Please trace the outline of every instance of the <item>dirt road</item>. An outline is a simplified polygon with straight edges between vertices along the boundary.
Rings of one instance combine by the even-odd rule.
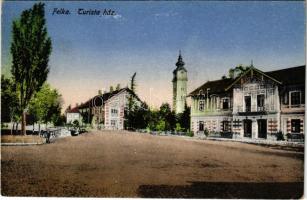
[[[299,198],[303,192],[303,153],[272,149],[259,146],[234,142],[208,141],[192,139],[185,139],[180,137],[156,136],[135,133],[102,131],[86,133],[76,137],[61,138],[50,144],[34,146],[2,146],[1,171],[1,194],[7,196],[66,196],[99,197],[173,197],[224,198]]]

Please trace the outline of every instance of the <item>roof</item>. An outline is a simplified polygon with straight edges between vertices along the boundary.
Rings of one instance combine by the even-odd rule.
[[[206,95],[207,89],[211,89],[208,91],[212,94],[213,92],[214,94],[225,93],[225,88],[230,85],[233,81],[233,79],[229,78],[227,78],[225,79],[216,80],[212,81],[208,81],[204,84],[193,91],[189,94],[189,96],[198,95],[200,90],[202,90],[204,95],[205,93]]]
[[[305,82],[305,73],[306,69],[305,65],[301,65],[303,66],[300,66],[289,68],[278,70],[268,72],[264,72],[268,75],[282,82],[283,85],[287,85],[304,84]]]
[[[233,79],[229,78],[216,80],[207,82],[190,93],[188,96],[198,95],[200,90],[202,90],[204,95],[205,93],[206,95],[207,88],[211,88],[209,92],[212,94],[212,93],[216,94],[223,93],[230,88],[243,76],[248,73],[249,73],[250,70],[254,70],[262,74],[276,82],[283,85],[305,84],[305,65],[294,67],[284,69],[266,72],[263,72],[253,67],[252,67],[239,77],[235,79]]]
[[[140,101],[141,101],[137,95],[130,89],[127,87],[121,89],[113,91],[114,92],[108,92],[101,95],[97,95],[90,99],[84,103],[77,107],[80,109],[96,106],[100,106],[104,104],[107,100],[123,91],[127,91]]]
[[[79,111],[78,107],[75,107],[66,112],[67,113],[79,113]]]

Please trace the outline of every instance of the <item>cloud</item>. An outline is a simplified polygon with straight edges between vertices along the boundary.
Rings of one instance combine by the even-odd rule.
[[[113,16],[114,19],[119,20],[123,19],[122,15],[118,14],[117,14]]]
[[[155,13],[154,16],[157,17],[172,17],[178,15],[178,13],[176,12],[167,12],[163,13]]]
[[[115,14],[117,15],[105,15],[104,18],[109,20],[124,21],[126,20],[126,18],[119,14]]]

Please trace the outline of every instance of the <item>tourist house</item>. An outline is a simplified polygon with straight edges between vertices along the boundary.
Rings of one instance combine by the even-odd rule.
[[[267,72],[264,72],[251,65],[246,72],[236,78],[224,78],[219,80],[209,81],[205,83],[193,91],[188,95],[191,99],[191,130],[197,135],[206,133],[233,133],[236,137],[245,138],[256,138],[275,139],[277,134],[282,133],[285,137],[289,134],[304,134],[305,98],[305,66],[301,66]]]

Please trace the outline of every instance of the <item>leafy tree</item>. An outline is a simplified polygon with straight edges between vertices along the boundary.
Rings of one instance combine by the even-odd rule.
[[[47,123],[50,122],[56,123],[59,119],[61,116],[61,112],[62,100],[61,96],[58,92],[57,90],[51,88],[49,84],[44,84],[39,92],[37,92],[31,100],[30,102],[29,109],[31,115],[34,116],[34,122],[37,122],[39,125],[39,132],[41,123],[45,123],[47,127]]]
[[[176,123],[176,116],[174,111],[172,111],[170,105],[167,103],[163,103],[160,107],[159,115],[160,120],[164,120],[165,122],[165,131],[169,130],[171,131],[175,129]]]
[[[110,90],[109,88],[110,93],[113,92],[114,92],[114,90],[113,86],[110,86]]]
[[[159,131],[165,131],[166,129],[166,122],[162,119],[160,119],[157,124],[156,126],[156,130]]]
[[[117,84],[116,89],[116,90],[120,90],[121,88],[120,84]]]
[[[230,78],[234,79],[240,76],[246,71],[250,68],[248,66],[244,66],[240,64],[241,65],[237,65],[235,68],[231,68],[229,71],[229,76],[228,74],[229,78]]]
[[[184,131],[188,131],[190,127],[190,107],[186,106],[188,105],[186,103],[185,106],[184,112],[177,115],[177,120],[181,127]]]
[[[147,125],[147,129],[152,130],[157,130],[156,127],[157,129],[157,125],[159,121],[159,110],[150,110],[149,117],[149,121]]]
[[[144,102],[143,101],[140,105],[136,104],[134,104],[132,110],[131,108],[130,112],[126,112],[126,118],[127,128],[138,129],[145,129],[147,126],[150,120],[150,111],[148,105]]]
[[[94,116],[90,111],[88,108],[87,110],[80,113],[81,114],[82,124],[82,125],[86,124],[90,125],[88,124],[91,124],[92,121]]]
[[[48,65],[49,58],[51,51],[51,39],[48,37],[46,24],[44,16],[44,4],[38,3],[31,8],[22,12],[20,19],[13,21],[12,30],[12,42],[11,46],[12,62],[12,67],[11,71],[16,90],[17,90],[19,105],[22,112],[22,133],[26,135],[26,110],[31,99],[36,92],[39,91],[44,82],[46,81],[49,70]]]
[[[20,108],[18,102],[18,95],[14,87],[14,85],[11,79],[7,78],[5,78],[3,74],[1,77],[1,123],[6,122],[11,122],[12,127],[11,128],[11,135],[15,130],[15,123],[16,125],[16,132],[17,131],[19,120],[20,122]]]
[[[69,106],[65,109],[65,113],[66,113],[71,110],[71,105],[67,105]]]

